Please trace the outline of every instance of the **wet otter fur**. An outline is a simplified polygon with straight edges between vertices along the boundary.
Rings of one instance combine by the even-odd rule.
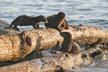
[[[64,39],[63,43],[62,44],[61,50],[64,52],[68,52],[71,53],[76,54],[80,53],[80,48],[78,44],[72,41],[72,37],[70,33],[68,32],[61,32],[60,34]]]
[[[45,26],[51,28],[58,29],[56,30],[60,31],[64,29],[68,29],[68,27],[69,29],[68,24],[65,18],[65,13],[61,12],[58,12],[60,13],[47,17],[48,23],[45,23]]]
[[[20,30],[16,27],[19,26],[25,26],[32,25],[35,29],[39,28],[39,22],[46,22],[47,24],[47,18],[46,18],[42,15],[41,15],[34,17],[29,16],[25,15],[20,15],[22,16],[18,16],[10,25],[10,28],[14,27],[15,29],[19,31]]]

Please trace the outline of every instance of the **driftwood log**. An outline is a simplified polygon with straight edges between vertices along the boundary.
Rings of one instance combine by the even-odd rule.
[[[58,53],[48,56],[46,56],[39,58],[26,61],[19,62],[15,63],[5,66],[1,66],[0,68],[0,72],[70,72],[79,70],[79,67],[81,67],[85,65],[91,64],[95,58],[96,57],[101,56],[101,60],[102,58],[104,54],[102,54],[106,51],[105,50],[103,51],[93,48],[92,49],[96,50],[94,51],[88,50],[82,53],[78,54],[62,53]],[[90,51],[90,53],[86,53],[88,52]],[[75,69],[77,70],[74,70]]]
[[[43,50],[47,49],[52,48],[57,45],[58,42],[58,40],[61,45],[63,41],[63,37],[61,37],[58,31],[54,29],[49,28],[47,29],[41,29],[35,30],[25,31],[21,33],[16,34],[2,35],[0,37],[0,61],[10,61],[19,59],[23,58],[35,50],[40,51],[38,50]],[[73,26],[71,27],[67,30],[63,30],[63,32],[66,31],[70,32],[72,35],[72,39],[76,42],[80,44],[78,45],[88,45],[94,43],[98,41],[98,39],[100,39],[99,43],[102,43],[107,44],[108,42],[108,35],[107,30],[104,30],[100,28],[91,26]]]
[[[81,54],[75,55],[70,54],[66,53],[60,53],[62,54],[57,54],[50,56],[43,57],[38,59],[34,59],[27,61],[21,62],[14,64],[6,66],[0,67],[0,72],[58,72],[56,71],[63,72],[65,70],[72,70],[72,68],[76,68],[82,65],[83,64],[83,60]]]
[[[0,61],[13,61],[18,60],[25,57],[26,56],[36,50],[37,51],[41,51],[47,49],[52,48],[57,45],[58,40],[61,44],[63,41],[63,36],[62,38],[57,30],[48,28],[49,29],[42,29],[27,31],[21,32],[23,33],[11,34],[12,33],[6,34],[6,33],[10,32],[8,31],[5,32],[5,29],[4,31],[6,35],[1,35],[0,38]],[[64,53],[65,54],[61,53],[63,54],[58,54],[46,57],[42,57],[42,58],[30,60],[24,62],[20,62],[16,64],[14,64],[7,66],[0,67],[0,72],[17,72],[15,71],[22,72],[28,72],[32,71],[37,72],[43,71],[56,70],[61,70],[63,69],[68,70],[72,68],[72,67],[79,66],[84,63],[84,60],[82,60],[82,54],[74,55],[68,54],[68,55]],[[68,30],[64,30],[61,32],[66,32],[64,31],[71,32],[73,41],[77,42],[80,45],[90,45],[98,41],[99,39],[99,43],[103,44],[107,44],[108,42],[108,31],[107,29],[103,29],[98,27],[90,26],[84,26],[81,25],[77,26],[70,26]],[[90,62],[91,62],[91,58],[90,61],[88,60],[86,61]],[[63,60],[64,59],[66,60]]]
[[[64,30],[61,32],[69,32],[73,35],[72,36],[73,41],[77,42],[79,45],[90,45],[98,41],[99,39],[99,43],[102,44],[108,44],[108,29],[106,28],[99,27],[93,26],[87,26],[83,25],[85,26],[81,25],[77,25],[79,26],[70,26],[68,30]]]
[[[23,58],[27,55],[34,51],[35,50],[44,50],[46,47],[46,49],[53,48],[55,45],[56,47],[56,45],[58,41],[62,43],[63,39],[60,35],[58,31],[54,29],[40,29],[36,30],[30,31],[25,31],[21,33],[17,34],[5,35],[1,35],[0,38],[0,61],[10,61],[19,59]]]

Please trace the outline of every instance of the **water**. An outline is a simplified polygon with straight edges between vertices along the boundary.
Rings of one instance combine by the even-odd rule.
[[[108,72],[108,61],[106,60],[102,61],[104,60],[100,60],[95,62],[94,61],[94,65],[90,65],[82,69],[81,72]]]
[[[49,16],[56,13],[60,11],[62,11],[66,13],[66,17],[70,25],[71,24],[85,24],[96,25],[107,26],[108,22],[108,1],[106,0],[0,0],[0,18],[1,18],[9,22],[10,24],[11,22],[14,18],[15,18],[20,15],[26,14],[27,15],[36,16],[41,14],[47,16]]]
[[[53,14],[58,13],[60,11],[62,11],[66,13],[66,17],[69,24],[72,25],[80,24],[91,25],[100,26],[104,27],[107,26],[108,22],[108,0],[0,0],[0,18],[6,21],[10,24],[14,19],[15,18],[20,15],[24,15],[27,14],[25,15],[35,16],[42,15],[49,16]],[[85,67],[84,72],[108,72],[108,65],[104,66],[106,64],[108,64],[108,61],[104,62],[104,64],[100,63],[98,64],[102,65],[100,64],[104,65],[100,67],[96,66],[91,68],[91,67],[86,68]],[[25,26],[24,28],[26,28]]]

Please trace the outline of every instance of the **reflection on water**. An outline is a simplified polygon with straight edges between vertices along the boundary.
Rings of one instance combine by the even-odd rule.
[[[36,16],[41,14],[47,16],[54,14],[60,11],[62,11],[66,13],[66,17],[70,25],[71,24],[85,24],[92,25],[107,26],[108,22],[108,0],[0,0],[0,18],[5,20],[10,23],[11,23],[12,20],[17,17],[17,16],[26,14],[27,15]],[[107,72],[108,70],[107,68],[103,67],[93,67],[91,68],[86,68],[88,69],[83,71],[85,72]],[[104,64],[108,64],[107,60]]]

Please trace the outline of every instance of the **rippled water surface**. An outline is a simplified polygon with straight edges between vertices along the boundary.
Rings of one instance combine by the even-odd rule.
[[[108,23],[108,0],[0,0],[0,18],[2,18],[6,20],[10,23],[13,19],[20,15],[27,14],[27,15],[36,16],[41,14],[47,16],[54,14],[60,11],[62,11],[66,13],[66,15],[67,19],[70,24],[82,24],[99,25],[106,26]]]
[[[0,0],[0,18],[7,21],[7,22],[11,23],[11,21],[15,18],[20,15],[24,15],[37,16],[41,14],[42,15],[49,16],[56,13],[60,11],[62,11],[66,13],[66,17],[69,23],[69,24],[73,25],[78,24],[82,24],[103,26],[104,27],[108,25],[108,0]],[[83,70],[86,72],[108,72],[108,64],[107,66],[108,62],[108,61],[106,61],[103,63],[102,61],[101,65],[104,65],[99,67],[97,66],[93,67],[89,67]]]

